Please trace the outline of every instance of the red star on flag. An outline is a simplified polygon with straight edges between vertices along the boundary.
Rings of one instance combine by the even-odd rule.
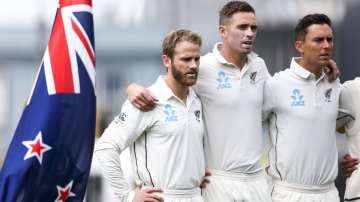
[[[27,146],[28,150],[24,157],[24,160],[28,159],[35,156],[39,161],[40,165],[42,163],[43,155],[46,152],[52,149],[51,148],[51,147],[43,142],[42,137],[42,135],[41,130],[37,135],[35,139],[31,141],[23,141],[22,143],[26,148]]]
[[[58,186],[57,187],[58,192],[58,196],[55,201],[56,202],[65,202],[65,201],[67,198],[77,196],[72,192],[71,192],[73,181],[71,181],[71,182],[64,187],[65,188]]]

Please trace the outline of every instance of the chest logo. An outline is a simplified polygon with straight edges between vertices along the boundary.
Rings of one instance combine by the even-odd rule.
[[[249,75],[250,78],[250,82],[251,84],[255,84],[257,73],[257,71],[250,73],[250,77]]]
[[[291,97],[292,101],[292,105],[290,106],[305,106],[304,96],[301,93],[299,89],[293,89]]]
[[[175,114],[175,110],[173,110],[173,108],[170,104],[166,104],[164,109],[165,117],[166,115],[165,120],[167,122],[176,122],[177,120],[177,116]]]
[[[332,88],[328,88],[330,89],[327,89],[324,95],[325,97],[325,101],[327,102],[331,102],[331,100]]]
[[[194,113],[196,120],[200,122],[200,113],[201,115],[200,110],[196,110],[195,112],[194,110]]]
[[[216,79],[218,83],[217,88],[218,89],[220,89],[231,88],[231,84],[229,80],[229,77],[224,73],[226,72],[220,71],[218,73],[218,78]]]

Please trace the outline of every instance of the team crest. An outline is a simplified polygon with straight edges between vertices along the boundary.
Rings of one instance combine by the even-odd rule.
[[[250,73],[250,77],[249,75],[250,78],[250,82],[251,84],[255,84],[257,73],[257,71]]]
[[[201,115],[200,110],[196,110],[195,112],[194,110],[194,114],[197,121],[200,121],[200,113]]]
[[[327,102],[331,102],[331,100],[332,88],[328,88],[330,89],[327,89],[324,95],[325,97],[325,101]]]

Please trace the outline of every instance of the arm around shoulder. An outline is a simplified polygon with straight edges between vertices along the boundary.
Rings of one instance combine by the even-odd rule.
[[[149,111],[154,109],[158,100],[148,89],[142,86],[135,83],[133,83],[128,86],[126,91],[127,93],[128,99],[131,103],[134,106],[144,112]]]

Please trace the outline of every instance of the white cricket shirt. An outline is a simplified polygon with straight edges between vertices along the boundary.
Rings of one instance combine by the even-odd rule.
[[[351,121],[345,125],[346,132],[348,139],[348,143],[349,153],[352,157],[356,158],[360,158],[360,97],[360,78],[358,77],[351,81],[345,82],[343,86],[340,98],[340,111],[349,112],[352,116]],[[360,169],[356,169],[352,174],[350,178],[348,178],[346,184],[345,199],[353,201],[360,201]]]
[[[338,169],[338,158],[335,133],[336,122],[339,104],[340,84],[338,80],[330,83],[324,73],[317,81],[315,75],[306,70],[297,63],[294,57],[291,62],[290,68],[276,74],[265,82],[264,97],[264,111],[265,116],[270,115],[269,126],[272,146],[269,154],[270,166],[268,172],[273,178],[290,183],[305,185],[325,185],[333,183],[337,175]]]
[[[256,173],[262,169],[260,160],[263,149],[263,141],[261,111],[263,99],[263,86],[264,82],[269,76],[265,62],[253,52],[248,55],[248,61],[241,71],[238,67],[226,61],[217,48],[222,45],[218,42],[214,47],[213,51],[201,57],[198,80],[194,90],[201,99],[203,107],[203,115],[205,126],[205,137],[204,146],[205,150],[206,166],[211,169],[247,174]]]
[[[180,99],[175,96],[162,77],[159,77],[156,83],[152,85],[149,89],[159,100],[158,104],[155,109],[149,112],[142,112],[134,107],[127,100],[123,105],[121,113],[114,120],[105,131],[97,143],[95,150],[95,155],[99,160],[105,176],[112,186],[116,194],[123,200],[131,200],[130,189],[125,180],[122,172],[119,158],[119,154],[126,148],[130,146],[133,167],[136,178],[146,186],[150,186],[159,187],[165,190],[187,190],[198,189],[205,172],[205,165],[203,149],[203,126],[201,106],[201,102],[190,87],[186,105]]]

